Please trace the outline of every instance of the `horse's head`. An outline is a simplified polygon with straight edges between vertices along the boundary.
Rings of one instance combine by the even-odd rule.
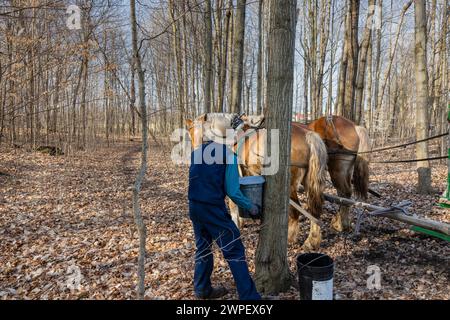
[[[191,140],[193,148],[198,147],[204,141],[210,141],[212,140],[220,143],[229,144],[234,142],[235,135],[233,130],[236,124],[239,125],[237,121],[239,117],[235,114],[219,113],[207,113],[209,114],[204,114],[192,120],[190,119],[186,120],[186,124]]]
[[[203,141],[204,131],[204,125],[206,121],[206,114],[204,114],[200,116],[193,120],[189,119],[186,120],[186,125],[191,141],[192,145],[194,149],[201,145]]]
[[[265,120],[264,115],[243,115],[240,117],[244,124],[243,130],[245,131],[249,129],[256,128],[260,128]]]

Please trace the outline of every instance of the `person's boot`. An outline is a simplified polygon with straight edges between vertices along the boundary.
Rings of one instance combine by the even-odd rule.
[[[207,295],[201,296],[197,296],[198,299],[206,299],[204,300],[218,299],[228,294],[228,290],[223,286],[219,286],[217,287],[213,287],[210,293],[206,296]]]

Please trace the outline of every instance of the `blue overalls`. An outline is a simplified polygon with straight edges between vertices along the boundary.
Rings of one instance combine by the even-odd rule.
[[[224,145],[213,142],[203,144],[192,152],[189,174],[189,188],[188,192],[190,217],[192,221],[195,236],[196,246],[194,280],[194,289],[197,296],[208,296],[212,289],[210,278],[213,270],[213,255],[211,249],[213,241],[217,243],[229,265],[234,278],[240,300],[257,300],[261,298],[249,273],[243,244],[240,238],[240,233],[227,210],[224,197],[228,195],[237,205],[246,209],[250,209],[252,205],[249,199],[242,195],[239,188],[239,179],[236,156]]]

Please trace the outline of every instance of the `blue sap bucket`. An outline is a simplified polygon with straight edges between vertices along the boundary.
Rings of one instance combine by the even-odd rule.
[[[245,177],[240,177],[239,182],[241,191],[246,197],[250,199],[252,203],[258,205],[262,210],[263,198],[263,190],[265,179],[263,176],[247,176]],[[242,218],[250,218],[250,213],[246,210],[239,208],[239,216]]]

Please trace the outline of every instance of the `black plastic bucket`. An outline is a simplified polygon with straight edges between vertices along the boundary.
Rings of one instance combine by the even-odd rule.
[[[301,300],[333,300],[333,285],[334,263],[333,259],[324,254],[318,253],[305,253],[299,255],[297,258],[297,264],[299,288]]]
[[[241,192],[248,198],[250,199],[252,203],[258,205],[262,209],[263,199],[263,190],[265,179],[263,176],[247,176],[245,177],[240,177],[239,180]],[[250,218],[250,214],[247,210],[239,208],[239,216],[242,218]]]

